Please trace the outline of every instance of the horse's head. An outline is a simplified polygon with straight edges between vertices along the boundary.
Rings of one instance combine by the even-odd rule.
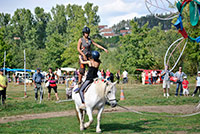
[[[106,96],[107,101],[110,103],[111,107],[115,107],[117,104],[116,97],[115,93],[116,95],[116,89],[117,91],[116,87],[116,83],[118,82],[111,83],[113,82],[107,82],[106,85],[107,83],[105,98]]]

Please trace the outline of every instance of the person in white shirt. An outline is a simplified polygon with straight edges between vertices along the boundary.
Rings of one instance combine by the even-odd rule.
[[[99,69],[97,73],[99,79],[103,79],[101,73],[101,71]]]
[[[196,88],[192,95],[193,98],[198,91],[199,88],[199,94],[200,92],[200,71],[198,71],[198,76],[196,78]],[[200,95],[199,96],[200,98]]]
[[[123,76],[123,84],[128,83],[128,72],[125,70],[124,69]]]
[[[153,84],[155,84],[157,79],[157,72],[158,71],[154,70],[151,72],[153,80]]]
[[[142,79],[142,84],[145,85],[145,77],[146,73],[143,71],[141,75]]]
[[[58,83],[62,83],[61,82],[62,77],[61,79],[62,72],[61,74],[61,68],[57,68],[56,71],[57,75],[59,76]]]

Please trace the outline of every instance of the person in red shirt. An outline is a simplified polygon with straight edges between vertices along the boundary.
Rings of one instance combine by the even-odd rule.
[[[182,83],[183,87],[184,92],[183,90],[183,92],[184,96],[188,96],[189,95],[189,91],[188,86],[189,82],[187,80],[187,76],[184,76],[184,79]]]
[[[106,74],[106,79],[109,80],[110,80],[110,72],[108,68]]]

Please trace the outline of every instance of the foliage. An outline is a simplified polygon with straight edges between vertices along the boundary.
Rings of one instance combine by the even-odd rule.
[[[158,117],[163,115],[163,113],[156,113],[156,117],[141,115],[135,113],[127,112],[119,112],[117,113],[103,113],[101,121],[101,128],[104,133],[108,133],[112,134],[119,133],[143,133],[141,134],[148,133],[199,133],[200,129],[199,124],[199,119],[200,115],[193,116],[188,118],[176,118]],[[96,115],[94,115],[94,120],[90,127],[82,132],[80,132],[79,127],[79,123],[76,116],[72,116],[62,117],[43,119],[39,119],[23,121],[12,122],[4,124],[0,124],[1,129],[0,132],[9,134],[14,132],[17,133],[41,133],[45,134],[66,133],[85,133],[96,134]],[[89,119],[87,118],[84,120],[86,121]],[[150,112],[146,114],[151,114]]]
[[[149,28],[148,30],[147,25],[149,24],[144,25],[141,29],[136,22],[132,21],[130,22],[132,34],[127,35],[120,38],[120,41],[122,45],[120,49],[120,53],[119,55],[121,58],[120,62],[121,64],[122,69],[124,69],[128,70],[129,73],[133,74],[137,68],[150,68],[153,64],[154,60],[152,56],[149,52],[144,41],[144,40],[147,36]]]
[[[171,20],[164,21],[162,20],[157,19],[154,15],[145,15],[147,16],[143,16],[139,18],[133,18],[134,21],[137,22],[139,27],[141,27],[147,23],[148,23],[148,28],[152,28],[156,26],[159,26],[161,23],[162,27],[162,30],[167,30],[171,29]],[[123,20],[121,21],[117,24],[113,25],[112,27],[115,33],[118,34],[120,33],[120,30],[129,29],[131,29],[131,25],[130,24],[131,20]],[[160,14],[162,16],[166,16],[161,14]]]
[[[138,18],[134,18],[131,20],[124,20],[112,27],[115,32],[118,33],[122,30],[127,29],[131,29],[131,34],[124,36],[117,36],[110,38],[103,38],[99,35],[98,26],[100,19],[98,12],[98,7],[88,2],[84,6],[78,5],[57,5],[52,8],[50,12],[45,12],[43,8],[35,7],[34,14],[28,9],[22,8],[15,11],[13,16],[6,13],[0,13],[0,49],[1,51],[0,56],[2,60],[0,62],[2,67],[3,61],[3,52],[7,51],[7,57],[6,66],[13,68],[23,68],[23,50],[26,50],[27,68],[33,69],[39,67],[43,70],[47,70],[48,67],[64,67],[68,66],[73,67],[78,67],[78,56],[77,45],[78,41],[82,36],[82,28],[87,25],[91,30],[90,38],[96,42],[109,50],[109,54],[107,54],[92,45],[92,50],[100,50],[102,63],[100,68],[109,69],[114,73],[118,70],[128,70],[129,74],[133,74],[137,68],[146,69],[161,69],[164,67],[163,62],[165,53],[170,44],[181,37],[172,25],[171,29],[171,22],[175,23],[176,19],[167,21],[161,21],[150,15]],[[194,75],[199,69],[199,59],[200,61],[199,44],[189,41],[185,51],[180,61],[174,71],[176,71],[179,66],[184,66],[183,71],[188,74]],[[183,12],[184,18],[183,23],[186,30],[191,36],[196,38],[200,34],[199,27],[200,29],[200,24],[194,27],[191,26],[189,22],[189,10],[187,6]],[[15,40],[17,36],[19,40]],[[174,56],[178,56],[178,54],[174,54]],[[171,64],[174,61],[170,61]]]

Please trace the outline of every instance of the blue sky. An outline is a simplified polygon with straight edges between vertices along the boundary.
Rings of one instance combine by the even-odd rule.
[[[101,24],[105,24],[109,26],[113,26],[111,25],[116,24],[120,21],[124,19],[131,19],[135,17],[139,17],[144,15],[149,14],[148,10],[146,9],[144,0],[87,0],[89,1],[83,0],[0,0],[0,12],[9,13],[13,15],[14,11],[18,8],[25,8],[29,9],[33,12],[35,7],[39,6],[40,7],[44,8],[46,12],[49,12],[51,8],[57,4],[62,4],[66,5],[70,3],[70,4],[74,4],[83,5],[88,2],[95,3],[93,4],[99,6],[98,16],[99,14],[101,19],[100,25]]]

